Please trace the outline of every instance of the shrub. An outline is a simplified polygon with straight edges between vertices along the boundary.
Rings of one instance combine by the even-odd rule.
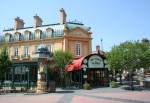
[[[84,85],[83,83],[83,88],[87,90],[90,90],[91,89],[91,85],[89,83],[85,83]]]
[[[117,88],[119,86],[115,81],[111,81],[110,83],[110,87],[115,88]]]

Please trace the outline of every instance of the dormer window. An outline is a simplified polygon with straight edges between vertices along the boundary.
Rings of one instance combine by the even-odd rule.
[[[24,32],[25,36],[24,34],[25,37],[25,40],[33,40],[33,34],[29,31],[28,30]]]
[[[37,29],[36,31],[35,29],[35,35],[37,39],[42,39],[43,38],[43,34],[41,30]]]
[[[15,37],[16,42],[17,41],[19,41],[23,40],[21,33],[17,32],[16,32],[14,37]]]
[[[12,34],[6,33],[5,36],[5,40],[8,42],[12,42],[13,40]]]
[[[46,30],[46,37],[52,37],[53,29],[49,28],[47,29]]]

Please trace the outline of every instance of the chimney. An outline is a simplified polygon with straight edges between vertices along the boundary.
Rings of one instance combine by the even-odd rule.
[[[33,27],[35,27],[35,28],[42,25],[42,20],[39,16],[36,15],[34,16]]]
[[[16,17],[15,20],[15,24],[14,29],[16,30],[22,28],[24,28],[24,21],[18,17]]]
[[[67,16],[65,11],[62,7],[62,9],[60,9],[60,24],[65,24],[66,22],[66,18]]]
[[[97,45],[96,47],[96,51],[99,55],[100,51],[100,45]]]

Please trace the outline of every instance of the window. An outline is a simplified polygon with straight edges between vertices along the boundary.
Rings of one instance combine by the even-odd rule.
[[[77,43],[75,46],[75,52],[77,56],[81,56],[80,55],[81,50],[80,43]]]
[[[35,48],[35,52],[38,50],[38,46],[36,44]]]
[[[19,34],[19,41],[23,40],[22,39],[22,36],[20,32]]]
[[[42,35],[42,31],[38,29],[36,30],[35,31],[35,38],[37,39],[41,39],[42,37],[41,33]]]
[[[52,32],[54,31],[50,28],[49,27],[46,31],[46,36],[48,37],[52,37]]]
[[[29,46],[24,46],[24,56],[28,56],[29,54]]]
[[[29,40],[33,40],[33,35],[30,31],[29,34]]]
[[[40,39],[44,39],[44,34],[41,30],[40,33]]]
[[[18,34],[15,34],[14,36],[16,42],[17,40],[18,42],[19,38]]]
[[[52,53],[52,45],[47,45],[47,47],[50,53],[51,51]]]
[[[18,48],[17,46],[14,50],[14,56],[18,56]]]
[[[13,40],[13,38],[11,34],[9,36],[9,42],[12,42]]]

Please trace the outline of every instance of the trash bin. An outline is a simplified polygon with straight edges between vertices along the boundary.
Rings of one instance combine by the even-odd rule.
[[[57,90],[56,89],[55,81],[51,81],[49,82],[48,83],[48,92],[53,93]]]

